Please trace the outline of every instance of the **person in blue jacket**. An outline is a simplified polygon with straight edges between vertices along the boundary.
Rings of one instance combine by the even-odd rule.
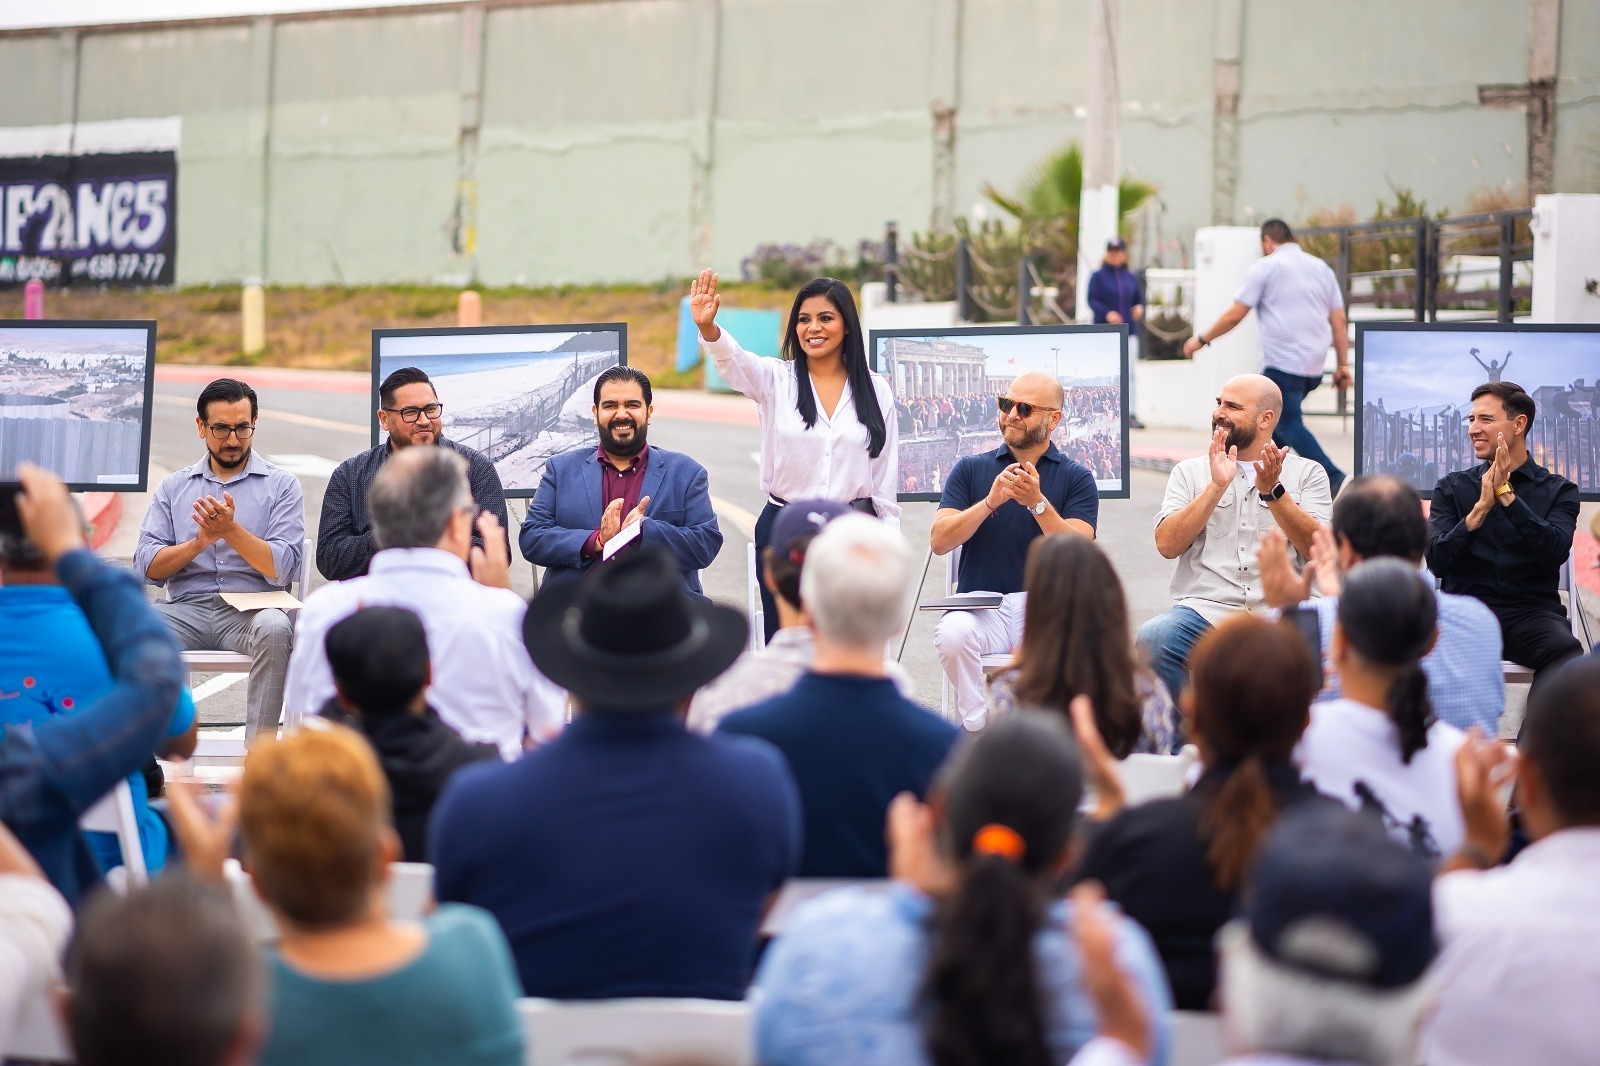
[[[1128,324],[1133,338],[1137,338],[1137,324],[1144,317],[1144,296],[1140,280],[1129,268],[1126,242],[1119,236],[1114,236],[1107,241],[1104,263],[1090,278],[1087,299],[1095,324]],[[1130,395],[1130,425],[1134,428],[1143,428],[1137,417],[1131,414],[1132,400]]]

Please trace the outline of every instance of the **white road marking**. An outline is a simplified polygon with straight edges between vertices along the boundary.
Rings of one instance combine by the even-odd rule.
[[[248,673],[232,672],[217,675],[197,686],[191,690],[192,699],[196,704],[224,690],[248,679]]]
[[[748,539],[754,540],[756,516],[748,510],[712,494],[710,501],[715,512],[734,526]]]
[[[302,453],[285,453],[266,456],[270,461],[281,468],[299,477],[310,477],[328,480],[340,462],[319,455]]]

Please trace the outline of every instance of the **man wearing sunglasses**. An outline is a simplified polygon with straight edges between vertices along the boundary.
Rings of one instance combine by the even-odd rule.
[[[286,613],[277,609],[241,611],[224,602],[221,594],[283,591],[300,571],[305,526],[303,493],[297,478],[252,451],[259,403],[255,391],[242,381],[223,377],[208,384],[197,399],[196,430],[208,453],[198,463],[168,475],[158,486],[142,521],[132,569],[151,583],[167,587],[168,600],[154,605],[186,650],[228,650],[251,655],[245,739],[248,744],[261,730],[276,731],[294,631]]]
[[[442,436],[444,407],[425,371],[406,366],[391,373],[380,383],[377,419],[389,438],[374,448],[344,461],[334,472],[324,493],[316,547],[316,566],[328,581],[343,580],[367,574],[377,550],[367,497],[380,468],[396,449],[429,444],[457,453],[467,461],[469,486],[480,516],[485,512],[495,515],[509,550],[507,515],[502,483],[491,461],[481,453]],[[483,547],[481,537],[474,531],[474,547]]]
[[[966,729],[980,730],[987,719],[981,656],[1004,652],[1020,644],[1026,598],[1022,579],[1027,552],[1034,537],[1068,532],[1094,538],[1098,512],[1097,486],[1092,472],[1063,455],[1050,440],[1061,420],[1065,393],[1058,380],[1044,373],[1027,373],[1017,378],[997,401],[998,426],[1003,442],[997,450],[960,458],[948,475],[929,538],[933,552],[942,556],[961,546],[957,591],[1000,593],[1003,597],[999,610],[955,611],[945,614],[935,628],[934,639],[942,667],[954,687],[956,703]]]

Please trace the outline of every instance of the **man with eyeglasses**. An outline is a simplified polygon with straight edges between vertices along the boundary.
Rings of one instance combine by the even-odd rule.
[[[1018,377],[998,400],[998,426],[1003,442],[999,449],[961,458],[949,473],[930,534],[931,550],[941,556],[961,546],[957,592],[989,592],[1003,595],[998,610],[950,611],[936,625],[934,639],[941,665],[954,688],[957,708],[968,731],[981,729],[986,721],[985,689],[981,666],[982,655],[1005,652],[1020,644],[1026,599],[1023,578],[1027,550],[1035,537],[1070,532],[1093,538],[1098,516],[1098,493],[1093,473],[1059,452],[1050,437],[1061,421],[1065,395],[1059,380],[1035,371]]]
[[[140,529],[132,567],[149,582],[167,587],[168,600],[154,605],[186,650],[224,649],[251,655],[245,737],[247,744],[261,731],[275,731],[283,702],[284,682],[291,651],[293,628],[285,612],[275,609],[239,611],[222,600],[222,594],[285,591],[300,571],[305,529],[303,492],[297,478],[253,451],[253,436],[258,413],[257,393],[242,381],[223,377],[208,384],[198,397],[196,427],[208,453],[198,463],[168,475],[156,489]]]
[[[425,371],[405,366],[388,375],[380,385],[377,418],[388,439],[376,447],[344,461],[335,470],[324,493],[316,546],[316,566],[328,581],[343,580],[367,574],[377,548],[367,498],[379,469],[397,450],[417,445],[434,445],[461,455],[468,463],[468,480],[478,512],[495,515],[509,552],[506,505],[501,480],[491,461],[481,453],[442,436],[444,407]],[[481,537],[474,531],[474,547],[483,547]]]

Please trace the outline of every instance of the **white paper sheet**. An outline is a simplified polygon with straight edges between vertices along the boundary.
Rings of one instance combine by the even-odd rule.
[[[642,531],[642,521],[637,521],[623,528],[609,540],[605,544],[602,550],[602,560],[609,560],[623,547],[639,537]]]
[[[282,610],[299,609],[303,603],[288,592],[263,592],[259,593],[225,592],[220,594],[223,601],[237,610],[249,611],[274,608]]]

